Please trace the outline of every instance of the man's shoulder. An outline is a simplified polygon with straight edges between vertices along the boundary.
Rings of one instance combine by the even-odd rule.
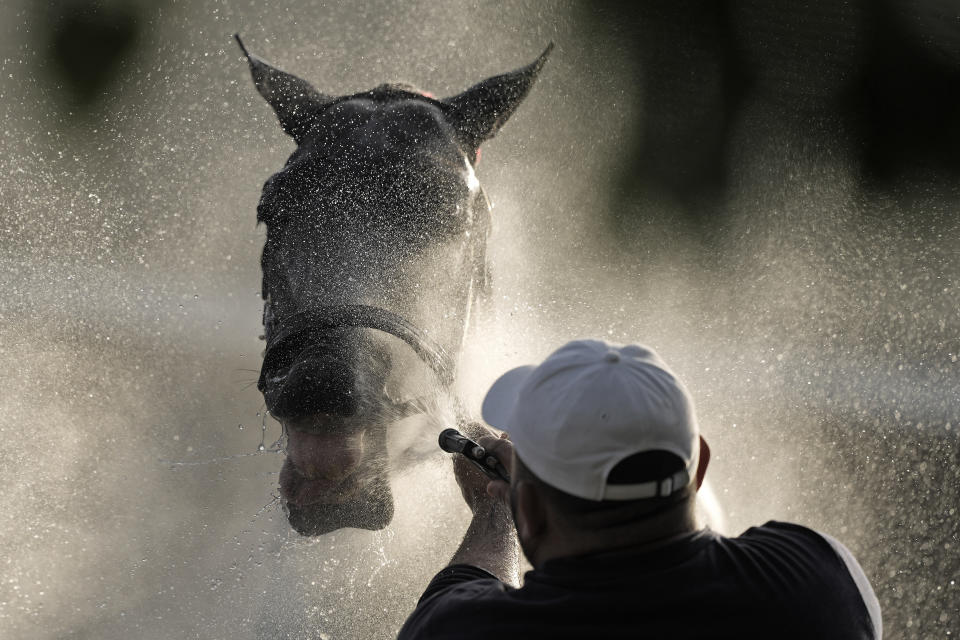
[[[455,594],[461,599],[470,599],[480,597],[488,597],[507,593],[511,588],[485,569],[465,564],[454,564],[442,570],[433,578],[421,597],[418,604],[425,603],[441,593],[446,595]]]
[[[752,564],[759,562],[763,565],[782,566],[787,569],[793,584],[797,586],[845,574],[847,568],[836,547],[823,535],[814,529],[790,522],[769,521],[762,525],[749,528],[740,535],[732,538],[725,538],[721,544],[728,549],[733,562],[737,565],[746,560]]]
[[[770,520],[762,525],[751,527],[738,536],[726,539],[744,547],[776,553],[791,550],[801,550],[806,553],[821,556],[827,559],[840,561],[834,549],[823,534],[809,527],[789,522]]]
[[[859,612],[858,616],[873,633],[862,637],[881,637],[882,631],[879,603],[863,570],[849,549],[833,537],[813,529],[789,522],[770,521],[761,526],[750,528],[738,537],[728,539],[730,545],[736,548],[735,562],[744,568],[743,574],[762,588],[799,597],[812,609],[818,608],[825,612]]]
[[[742,533],[740,537],[748,537],[764,535],[770,535],[781,536],[803,540],[813,540],[818,539],[822,540],[822,536],[814,529],[796,523],[774,520],[770,520],[762,525],[751,527]]]
[[[413,613],[408,619],[401,630],[398,639],[420,637],[443,638],[466,638],[471,630],[483,627],[486,615],[477,607],[482,603],[488,604],[507,597],[513,589],[485,570],[471,565],[457,564],[443,569],[433,578],[421,597]]]

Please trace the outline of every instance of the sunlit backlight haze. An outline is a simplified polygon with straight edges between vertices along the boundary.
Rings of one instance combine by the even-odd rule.
[[[960,36],[956,6],[935,1],[866,4],[730,2],[640,3],[634,8],[597,8],[594,3],[360,2],[343,3],[31,2],[15,0],[0,7],[0,238],[0,431],[5,443],[0,452],[0,636],[7,638],[391,638],[430,579],[451,557],[469,517],[443,453],[429,449],[450,408],[396,425],[395,438],[417,443],[418,458],[395,473],[396,518],[383,532],[345,530],[310,540],[293,533],[276,501],[279,425],[265,418],[256,380],[262,358],[259,256],[264,236],[254,217],[262,183],[282,165],[293,146],[255,89],[231,34],[239,30],[252,51],[334,95],[356,92],[390,81],[407,81],[441,97],[531,61],[552,40],[557,47],[528,99],[484,151],[475,173],[493,203],[493,297],[479,309],[461,360],[460,395],[475,417],[486,386],[507,367],[540,359],[568,338],[592,336],[651,344],[689,385],[714,455],[709,475],[731,534],[769,519],[795,520],[837,536],[858,556],[880,599],[888,638],[929,638],[960,634],[957,549],[960,316],[957,303],[960,184],[960,106],[945,88],[960,83]]]

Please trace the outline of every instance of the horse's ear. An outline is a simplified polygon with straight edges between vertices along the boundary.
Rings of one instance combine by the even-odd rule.
[[[554,46],[552,41],[540,56],[531,64],[511,72],[486,79],[458,95],[442,100],[447,116],[464,146],[476,151],[483,142],[494,136],[526,96]]]
[[[300,144],[310,129],[316,115],[332,102],[332,98],[319,92],[307,82],[293,75],[275,68],[247,51],[238,34],[233,34],[248,61],[254,83],[258,91],[271,106],[277,115],[284,131]]]

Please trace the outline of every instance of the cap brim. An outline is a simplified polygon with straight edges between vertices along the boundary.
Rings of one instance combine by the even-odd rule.
[[[481,411],[484,421],[491,426],[502,431],[509,431],[512,426],[509,421],[519,396],[519,390],[536,366],[527,365],[512,369],[503,374],[492,384],[483,401]]]

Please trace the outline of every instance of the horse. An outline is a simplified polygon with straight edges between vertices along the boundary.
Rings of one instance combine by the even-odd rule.
[[[389,479],[390,463],[387,442],[391,425],[408,416],[430,410],[432,396],[450,392],[474,304],[491,290],[486,244],[490,229],[490,205],[474,172],[481,144],[494,136],[528,94],[552,49],[552,44],[531,64],[487,79],[452,97],[440,99],[406,84],[384,84],[364,92],[340,96],[325,95],[303,79],[280,70],[249,52],[236,34],[258,92],[267,102],[296,146],[283,168],[265,182],[257,209],[257,222],[267,227],[261,259],[264,338],[266,345],[258,382],[267,410],[283,427],[286,457],[279,476],[280,494],[290,525],[303,536],[316,536],[345,527],[378,530],[390,524],[394,508]],[[462,409],[457,410],[457,422],[466,423]],[[426,391],[408,398],[411,387]]]

